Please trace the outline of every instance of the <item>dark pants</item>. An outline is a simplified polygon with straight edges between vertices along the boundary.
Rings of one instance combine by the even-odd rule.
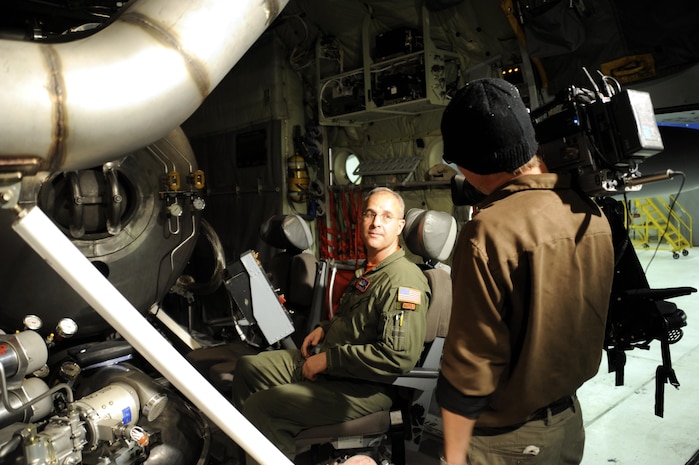
[[[553,415],[549,412],[544,419],[529,421],[520,427],[506,433],[489,435],[480,435],[475,430],[468,455],[468,464],[473,465],[578,465],[582,461],[585,438],[581,408],[577,398],[573,395],[573,405],[560,413]]]
[[[238,362],[233,381],[233,402],[250,422],[255,426],[291,460],[296,456],[295,436],[309,427],[333,424],[357,418],[378,411],[391,409],[392,401],[388,394],[390,387],[361,381],[332,379],[319,375],[316,381],[305,380],[300,372],[303,360],[299,350],[274,350],[256,355],[242,357]],[[249,464],[254,462],[248,457]]]

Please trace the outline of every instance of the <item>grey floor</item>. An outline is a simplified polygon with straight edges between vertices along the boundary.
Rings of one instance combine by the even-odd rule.
[[[682,340],[670,346],[673,365],[680,385],[679,390],[666,384],[664,418],[654,415],[655,395],[655,371],[661,360],[660,344],[654,340],[649,350],[635,349],[627,353],[624,386],[615,386],[614,373],[608,373],[606,357],[604,357],[598,374],[581,388],[578,393],[583,408],[586,432],[586,448],[582,465],[681,465],[699,463],[693,458],[699,448],[699,298],[699,293],[668,300],[687,312],[687,323]],[[692,248],[687,255],[674,260],[669,250],[658,250],[645,274],[651,288],[659,288],[687,286],[699,288],[699,248]],[[413,450],[407,453],[407,465],[435,465],[439,463],[436,453],[424,453]],[[636,250],[644,270],[654,255],[654,250]]]

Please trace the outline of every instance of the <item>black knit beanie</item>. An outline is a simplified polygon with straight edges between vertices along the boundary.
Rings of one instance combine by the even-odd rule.
[[[491,78],[473,80],[457,91],[443,113],[441,124],[444,152],[444,159],[477,174],[490,174],[500,172],[512,172],[529,161],[537,151],[538,146],[530,117],[516,87],[503,79]]]

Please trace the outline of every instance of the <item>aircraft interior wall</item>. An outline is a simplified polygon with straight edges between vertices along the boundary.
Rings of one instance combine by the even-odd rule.
[[[204,215],[221,237],[226,256],[232,259],[248,249],[255,249],[267,257],[268,246],[259,237],[259,225],[270,216],[290,210],[288,198],[283,194],[286,189],[286,162],[294,153],[294,127],[303,127],[303,91],[299,75],[289,67],[288,52],[277,35],[266,34],[243,56],[239,65],[232,69],[191,117],[181,126],[189,138],[207,176],[207,206]]]
[[[289,159],[298,149],[294,131],[317,134],[314,150],[320,150],[318,164],[307,167],[310,182],[329,189],[329,195],[350,189],[368,189],[376,185],[389,185],[404,191],[407,207],[431,208],[452,213],[449,180],[456,171],[442,163],[439,130],[441,106],[434,106],[427,111],[368,122],[364,124],[314,125],[318,84],[314,69],[318,63],[294,61],[294,53],[299,47],[310,45],[299,38],[299,22],[287,18],[283,23],[262,36],[183,126],[208,177],[207,193],[209,198],[204,214],[221,236],[227,255],[234,256],[249,248],[264,250],[266,245],[259,240],[257,229],[266,216],[283,212],[300,213],[313,222],[316,211],[308,202],[297,202],[282,194],[289,190],[287,171]],[[345,150],[355,153],[362,162],[387,161],[408,157],[419,157],[423,159],[410,176],[386,174],[365,177],[361,186],[347,185],[346,180],[333,177],[332,154]],[[266,126],[268,133],[264,141],[266,162],[256,167],[241,167],[235,146],[237,137]],[[414,18],[415,9],[411,7],[404,12],[405,17]],[[353,51],[360,59],[362,54],[360,46]],[[281,202],[274,203],[275,192]],[[357,19],[367,17],[364,11]],[[328,205],[320,205],[321,213]],[[245,218],[244,223],[235,218]]]
[[[224,160],[227,155],[225,138],[232,144],[240,131],[273,121],[279,145],[272,148],[269,168],[272,177],[257,189],[284,192],[289,190],[288,161],[297,151],[294,130],[314,135],[315,164],[308,166],[309,180],[335,196],[354,188],[335,165],[338,161],[332,153],[353,153],[364,163],[377,163],[416,157],[421,159],[406,184],[404,174],[363,175],[361,190],[376,185],[389,185],[403,191],[408,207],[440,209],[465,219],[468,213],[452,204],[447,182],[456,172],[441,161],[439,122],[445,101],[411,113],[389,115],[359,111],[356,121],[349,117],[333,118],[323,114],[324,91],[328,76],[343,76],[350,70],[361,70],[377,53],[377,33],[398,28],[420,29],[427,24],[432,47],[458,51],[458,82],[498,74],[506,68],[523,62],[516,30],[501,19],[509,4],[461,2],[456,8],[440,8],[432,1],[430,10],[397,0],[374,1],[361,8],[343,2],[319,5],[303,0],[292,0],[276,24],[263,35],[197,111],[183,126],[211,172],[209,215],[224,238],[226,251],[234,255],[248,248],[265,247],[256,237],[257,226],[265,219],[250,213],[260,211],[261,205],[270,214],[282,212],[300,213],[310,220],[314,231],[316,216],[329,208],[327,198],[297,201],[283,195],[280,205],[257,197],[239,202],[253,186],[244,185],[256,177],[243,169],[240,182],[232,171],[237,161]],[[605,0],[593,0],[570,23],[579,26],[584,18],[586,31],[580,31],[579,43],[573,43],[572,31],[556,30],[545,36],[531,27],[539,20],[530,14],[520,32],[526,38],[536,67],[515,82],[526,100],[535,105],[565,84],[580,79],[582,62],[603,62],[609,56],[637,51],[638,40],[624,40],[624,34],[636,19],[619,20],[632,7],[622,4],[611,10]],[[204,138],[219,138],[217,155],[205,146]],[[535,80],[548,87],[543,89],[544,95],[536,95],[531,82]],[[581,66],[567,66],[565,73],[558,68],[565,60],[581,61]],[[556,38],[565,38],[563,49],[551,49]],[[231,218],[244,217],[248,220],[241,226]],[[660,74],[671,60],[660,60]],[[686,32],[669,37],[670,41],[686,37]],[[329,98],[339,101],[338,92],[348,92],[341,88]],[[234,180],[227,183],[215,181],[226,176]],[[228,132],[231,137],[213,134]],[[663,105],[673,105],[664,98]],[[244,204],[242,211],[236,204]]]

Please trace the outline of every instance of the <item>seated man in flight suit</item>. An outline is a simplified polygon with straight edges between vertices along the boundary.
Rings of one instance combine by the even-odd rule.
[[[399,244],[399,237],[405,224],[404,215],[405,206],[402,197],[392,190],[380,187],[373,190],[366,197],[360,225],[367,258],[363,266],[358,269],[340,300],[337,313],[331,320],[321,322],[303,341],[300,350],[275,350],[240,358],[233,379],[233,401],[246,417],[290,459],[296,456],[294,437],[306,428],[339,423],[391,408],[391,385],[397,377],[411,370],[417,363],[423,347],[430,292],[426,278],[418,266],[408,260]],[[248,455],[247,464],[255,464],[254,460]]]

